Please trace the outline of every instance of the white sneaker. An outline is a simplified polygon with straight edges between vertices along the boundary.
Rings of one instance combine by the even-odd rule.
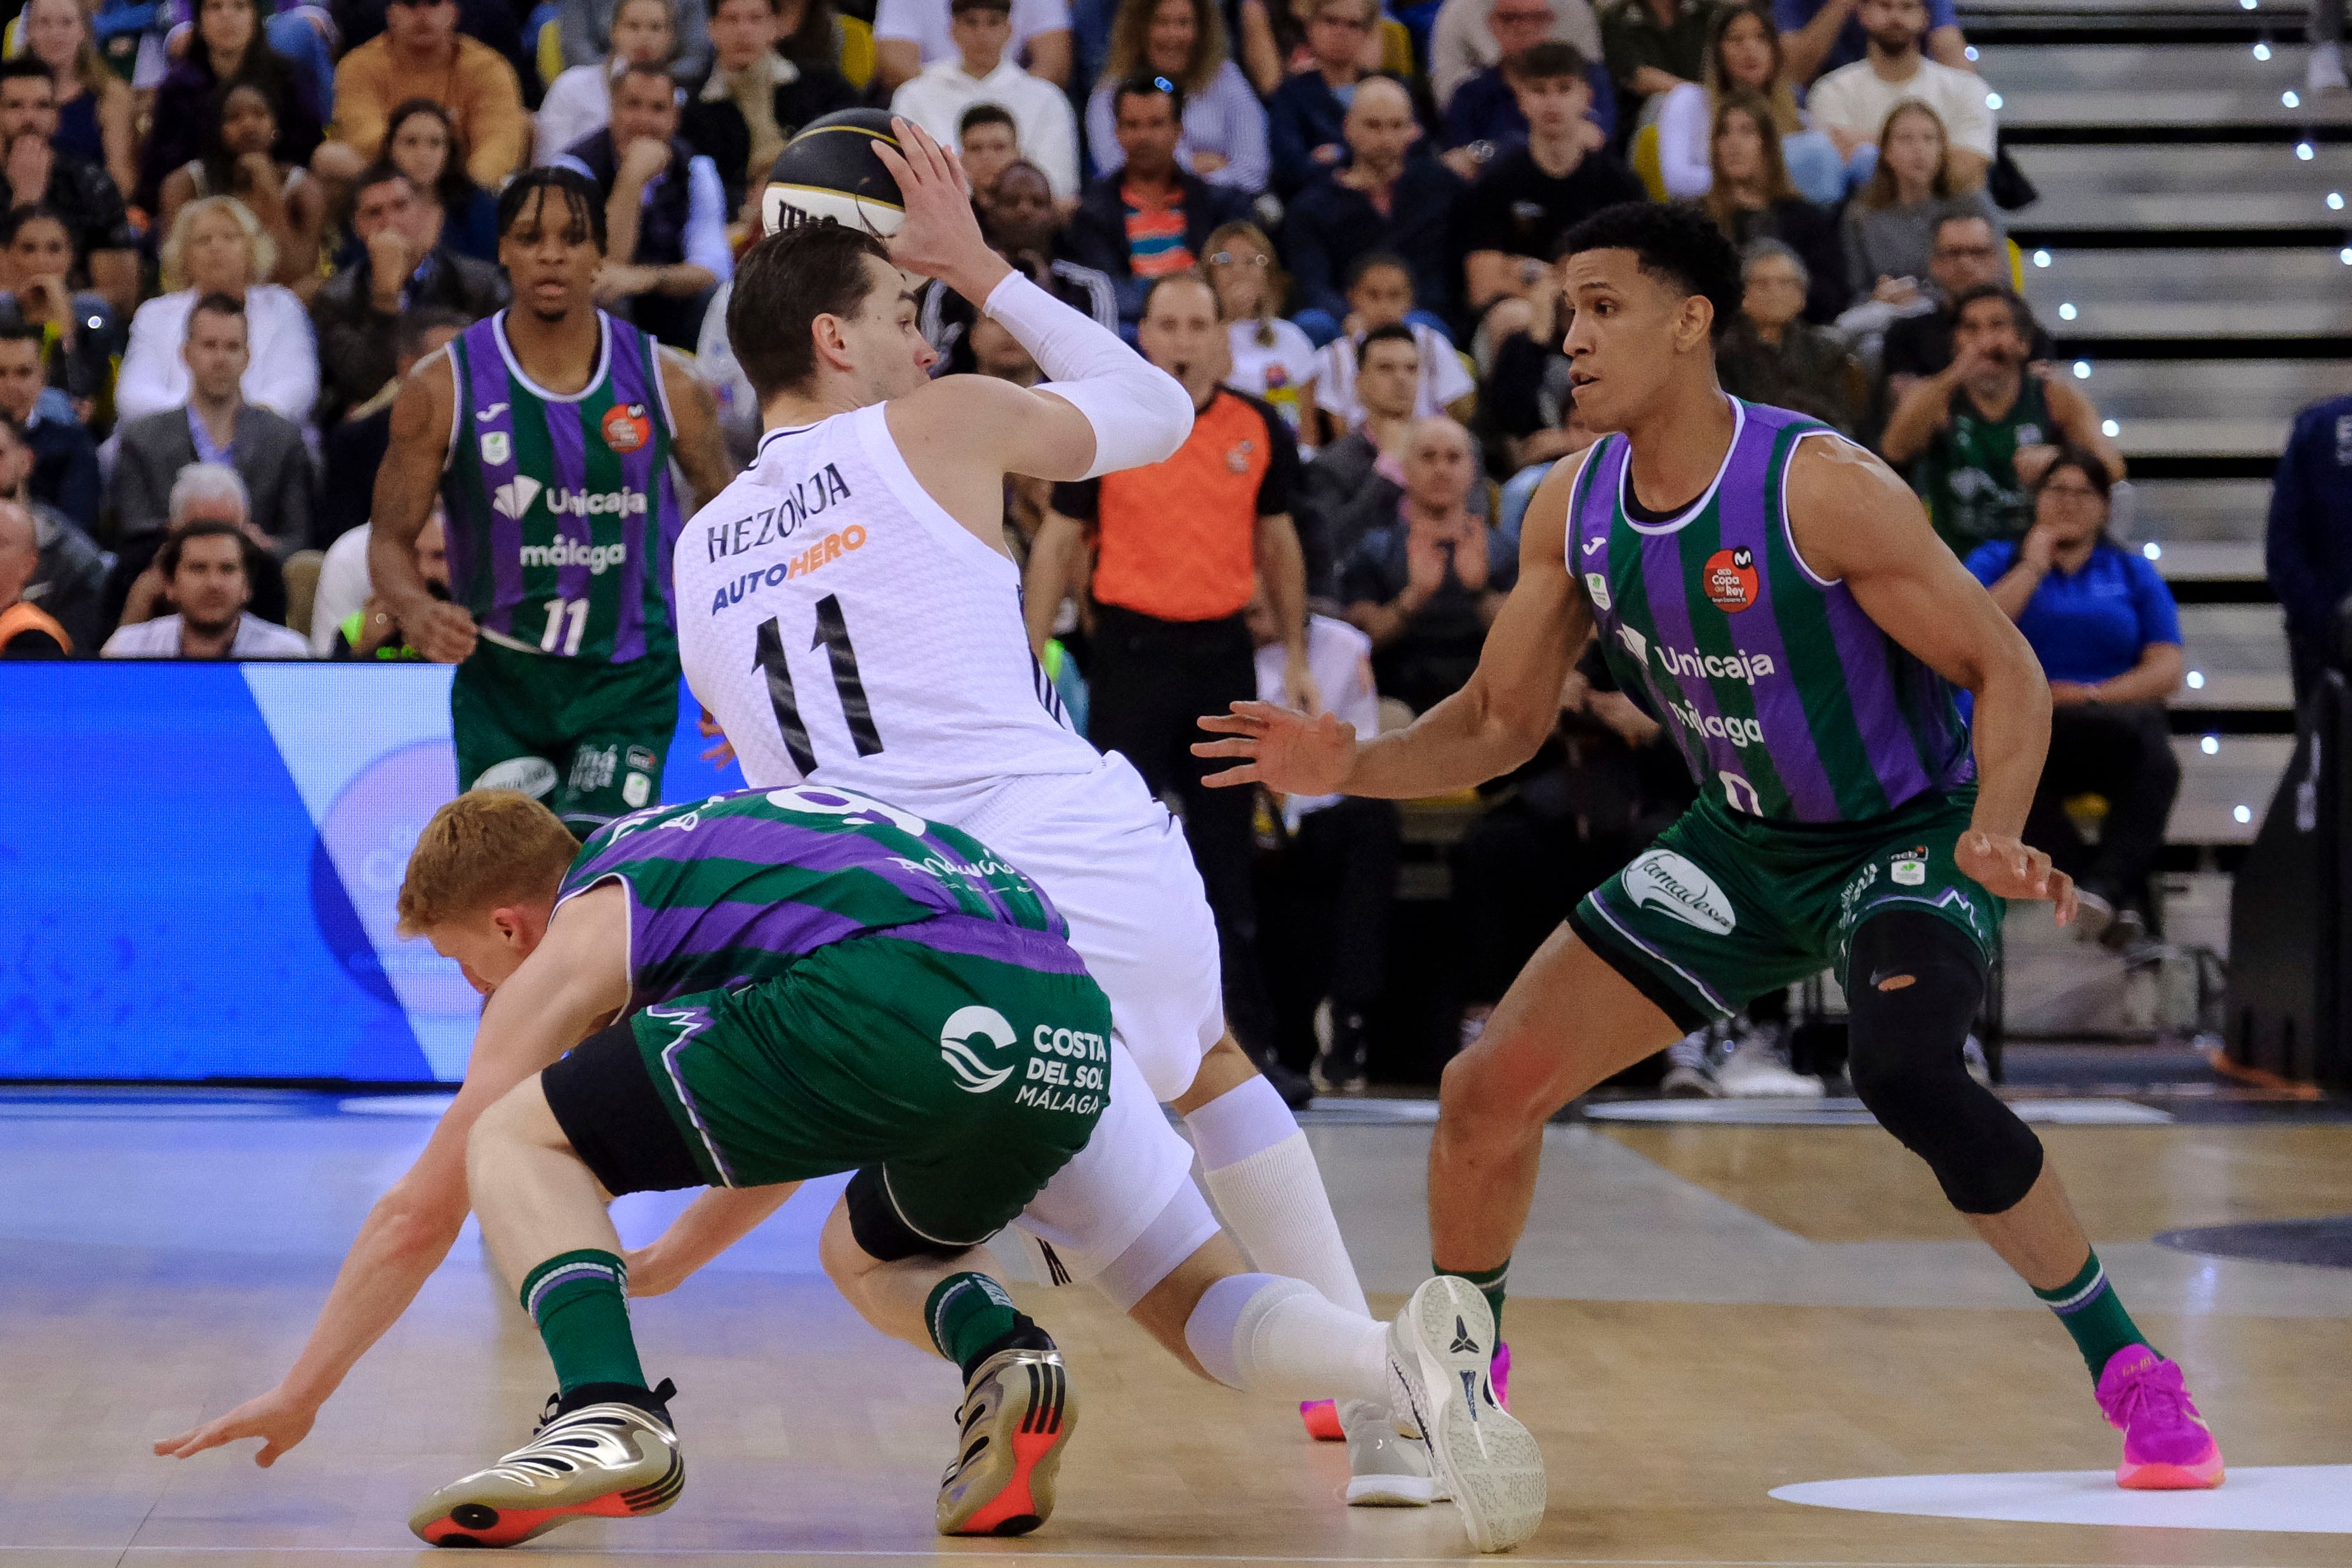
[[[1819,1078],[1795,1072],[1775,1030],[1758,1029],[1741,1037],[1717,1069],[1716,1078],[1722,1094],[1730,1098],[1822,1099],[1826,1090]]]
[[[2116,912],[2114,905],[2105,897],[2077,885],[2078,910],[2074,927],[2078,941],[2095,942],[2102,939],[2115,921]]]
[[[2340,45],[2333,41],[2315,44],[2312,47],[2306,68],[2306,89],[2313,93],[2347,90],[2348,84]]]
[[[1398,1435],[1387,1407],[1369,1401],[1339,1401],[1338,1411],[1348,1443],[1351,1476],[1343,1493],[1349,1506],[1423,1507],[1436,1500],[1433,1465],[1424,1441]]]
[[[1702,1027],[1667,1048],[1668,1068],[1661,1082],[1660,1092],[1664,1099],[1717,1098],[1724,1092],[1707,1067],[1706,1057],[1709,1031]]]
[[[1547,1486],[1542,1454],[1531,1433],[1494,1398],[1489,1368],[1495,1336],[1491,1312],[1477,1288],[1456,1277],[1438,1276],[1424,1282],[1390,1326],[1388,1341],[1393,1407],[1427,1439],[1438,1477],[1451,1493],[1472,1546],[1482,1552],[1507,1551],[1534,1535],[1546,1511]]]

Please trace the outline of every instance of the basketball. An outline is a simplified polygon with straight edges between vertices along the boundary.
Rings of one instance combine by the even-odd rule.
[[[797,225],[828,217],[886,239],[897,232],[905,217],[898,184],[874,151],[877,142],[898,149],[888,112],[862,108],[842,110],[813,121],[794,135],[774,161],[762,200],[762,231],[771,235]]]

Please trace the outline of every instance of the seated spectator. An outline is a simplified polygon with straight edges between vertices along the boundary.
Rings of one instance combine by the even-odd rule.
[[[1253,195],[1266,188],[1271,174],[1266,113],[1245,76],[1229,56],[1221,7],[1211,0],[1123,0],[1113,21],[1108,59],[1087,109],[1087,130],[1094,174],[1109,174],[1118,163],[1112,101],[1113,84],[1140,75],[1164,76],[1182,88],[1186,103],[1176,156],[1181,165],[1212,184]]]
[[[1269,98],[1289,76],[1316,69],[1316,56],[1309,35],[1318,0],[1240,0],[1236,32],[1240,41],[1238,52],[1245,74],[1261,99]],[[1363,33],[1357,58],[1359,70],[1367,75],[1382,69],[1386,59],[1385,39],[1377,26]]]
[[[93,657],[111,626],[106,605],[110,562],[89,533],[55,509],[32,499],[29,483],[36,461],[23,428],[11,417],[0,412],[0,498],[25,507],[33,517],[38,562],[21,595],[61,625],[70,637],[76,657]]]
[[[958,138],[961,113],[979,101],[1001,103],[1013,116],[1022,156],[1045,172],[1056,199],[1075,199],[1080,184],[1076,120],[1067,99],[1057,85],[1024,72],[1008,55],[1012,0],[951,0],[951,36],[958,52],[927,65],[919,75],[898,88],[892,100],[892,112],[919,125],[945,144]]]
[[[1454,92],[1444,112],[1444,141],[1448,166],[1466,180],[1473,180],[1494,157],[1527,141],[1528,125],[1517,103],[1520,63],[1527,51],[1548,40],[1555,15],[1548,0],[1496,0],[1486,22],[1502,49],[1498,64],[1482,68]],[[1605,137],[1613,140],[1617,130],[1616,90],[1606,63],[1597,54],[1586,57],[1585,75],[1593,93],[1588,117]]]
[[[189,391],[186,406],[154,413],[122,426],[109,498],[121,538],[163,531],[168,519],[170,497],[179,474],[193,463],[227,464],[237,472],[248,494],[247,518],[280,561],[310,542],[315,479],[299,426],[245,402],[240,384],[250,357],[244,301],[235,295],[211,294],[198,300],[188,318],[183,357],[188,373]]]
[[[1603,8],[1601,19],[1604,56],[1614,77],[1625,117],[1638,122],[1649,100],[1699,83],[1716,8],[1711,0],[1616,0]]]
[[[1146,287],[1157,278],[1192,269],[1206,249],[1207,236],[1222,224],[1247,216],[1245,196],[1214,186],[1183,169],[1175,160],[1183,109],[1182,89],[1153,79],[1137,78],[1119,85],[1114,91],[1115,132],[1123,156],[1119,170],[1088,183],[1067,232],[1073,258],[1111,279],[1118,289],[1120,321],[1130,325],[1139,317]]]
[[[134,95],[128,83],[107,66],[95,47],[91,26],[80,0],[30,0],[22,12],[25,52],[48,68],[54,86],[59,125],[52,142],[60,151],[103,166],[126,200],[137,185],[138,152]]]
[[[419,211],[417,233],[431,236],[426,247],[493,265],[497,263],[497,199],[468,175],[465,148],[446,110],[430,100],[415,99],[397,106],[389,119],[383,161],[406,175]],[[348,194],[355,203],[362,194],[355,184]]]
[[[106,658],[201,659],[292,659],[310,658],[309,645],[299,635],[247,611],[254,594],[247,564],[255,548],[236,522],[211,513],[227,510],[226,502],[197,495],[198,489],[217,481],[192,468],[181,482],[190,489],[185,500],[175,486],[173,515],[187,520],[176,522],[157,554],[150,575],[161,585],[111,636],[101,651]],[[150,618],[146,610],[168,603],[176,612]],[[233,471],[215,468],[212,473],[234,476]]]
[[[1225,321],[1232,363],[1224,384],[1265,401],[1280,412],[1295,435],[1312,446],[1312,421],[1303,417],[1312,407],[1318,349],[1303,329],[1277,314],[1290,284],[1276,260],[1272,241],[1253,223],[1238,222],[1224,225],[1210,236],[1204,270],[1217,296],[1220,317]]]
[[[1867,58],[1832,71],[1814,83],[1807,99],[1810,110],[1846,161],[1853,183],[1867,178],[1880,153],[1880,139],[1897,106],[1918,101],[1933,110],[1945,133],[1944,172],[1952,192],[1968,192],[1980,187],[1996,153],[1996,128],[1984,81],[1969,70],[1953,68],[1925,58],[1920,47],[1929,21],[1925,0],[1862,0],[1860,15],[1870,42]]]
[[[219,292],[244,299],[252,361],[242,384],[245,400],[300,424],[308,424],[319,396],[320,360],[310,322],[299,299],[281,286],[264,281],[274,268],[274,248],[251,212],[233,197],[213,195],[184,206],[162,249],[162,280],[168,292],[145,301],[134,315],[116,390],[116,417],[124,422],[184,405],[190,389],[181,352],[193,306],[203,296]]]
[[[1656,121],[1660,172],[1668,196],[1688,199],[1706,195],[1713,180],[1713,130],[1716,106],[1734,93],[1751,92],[1764,97],[1780,136],[1790,182],[1806,198],[1823,207],[1833,207],[1844,198],[1845,180],[1843,157],[1827,133],[1813,128],[1798,103],[1787,73],[1780,35],[1763,0],[1717,12],[1702,83],[1679,86],[1662,99]]]
[[[1118,326],[1118,292],[1110,277],[1059,256],[1061,236],[1055,205],[1043,173],[1025,161],[1015,161],[998,174],[993,185],[978,197],[984,230],[993,247],[1047,291],[1115,331]],[[941,356],[932,374],[967,373],[976,368],[966,336],[977,315],[971,302],[936,279],[926,286],[919,307],[919,328]]]
[[[409,643],[393,606],[371,592],[359,607],[331,625],[331,645],[325,657],[337,660],[420,661],[424,656]],[[437,601],[447,601],[450,593],[444,517],[437,506],[416,537],[413,555],[427,593]],[[313,646],[317,641],[315,604]]]
[[[163,177],[159,221],[163,233],[170,233],[181,210],[193,201],[210,196],[234,196],[254,215],[276,252],[276,265],[269,281],[288,286],[305,297],[318,283],[320,237],[325,219],[325,202],[320,186],[300,165],[285,162],[279,154],[280,132],[275,109],[264,89],[252,82],[230,81],[222,91],[200,154]]]
[[[54,81],[39,60],[20,58],[0,64],[0,156],[4,156],[7,206],[42,205],[62,217],[73,240],[73,286],[91,289],[106,297],[119,316],[127,314],[138,304],[138,236],[131,226],[123,197],[102,165],[55,146],[58,120]]]
[[[1801,89],[1822,74],[1864,59],[1867,50],[1867,36],[1859,16],[1859,0],[1771,0],[1776,24],[1786,38],[1790,80]],[[1955,0],[1927,0],[1927,35],[1926,51],[1933,60],[1955,69],[1972,69],[1966,41],[1958,25]]]
[[[1284,225],[1285,258],[1296,287],[1298,323],[1320,343],[1337,335],[1348,308],[1340,286],[1359,258],[1376,251],[1401,258],[1411,269],[1413,296],[1420,306],[1441,317],[1453,309],[1455,247],[1451,228],[1464,183],[1434,157],[1408,155],[1420,134],[1406,89],[1388,78],[1370,78],[1358,86],[1346,115],[1343,132],[1350,155],[1345,165],[1319,176],[1292,199]]]
[[[778,153],[801,125],[856,103],[856,95],[830,54],[820,62],[795,61],[778,48],[783,35],[781,0],[719,0],[710,17],[712,64],[707,76],[690,84],[679,133],[717,166],[727,192],[729,212],[750,223],[758,221],[746,198],[763,187]],[[808,0],[803,15],[816,13],[830,30],[831,11],[814,0]]]
[[[1583,450],[1595,443],[1601,433],[1584,422],[1571,394],[1566,389],[1549,421],[1528,436],[1507,441],[1508,454],[1519,466],[1499,488],[1496,495],[1495,527],[1517,553],[1525,513],[1542,480],[1559,459]]]
[[[474,319],[460,310],[427,304],[402,311],[393,330],[394,373],[373,396],[348,409],[340,420],[324,430],[324,470],[311,545],[323,546],[365,526],[372,512],[374,478],[389,447],[392,405],[403,382],[417,363],[444,347]]]
[[[879,0],[874,10],[875,78],[884,94],[892,93],[930,64],[955,57],[948,0]],[[1071,83],[1072,45],[1068,0],[1016,0],[1011,17],[1012,30],[1005,54],[1045,81],[1066,88]]]
[[[1968,289],[1954,303],[1953,361],[1944,371],[1917,382],[1896,405],[1882,437],[1881,454],[1899,469],[1906,466],[1939,536],[1963,559],[1981,542],[2017,540],[2034,517],[2029,493],[2063,446],[2089,451],[2103,464],[2109,481],[2124,477],[2123,456],[2102,432],[2098,413],[2085,395],[2029,363],[2032,321],[2024,302],[2000,284]]]
[[[1961,215],[1981,217],[1998,232],[1998,222],[1981,190],[1962,193],[1951,182],[1942,124],[1933,109],[1912,101],[1891,110],[1882,130],[1882,153],[1867,181],[1848,205],[1843,220],[1846,278],[1858,301],[1867,300],[1915,314],[1928,307],[1917,281],[1927,275],[1934,233],[1946,217]]]
[[[1456,92],[1479,71],[1498,65],[1507,53],[1487,16],[1498,0],[1444,0],[1430,32],[1426,52],[1430,82],[1438,110],[1447,111]],[[1600,60],[1604,56],[1601,26],[1589,0],[1549,0],[1550,24],[1546,39],[1572,45],[1585,60]]]
[[[1475,668],[1486,633],[1517,578],[1517,558],[1467,509],[1470,493],[1481,481],[1473,442],[1462,425],[1443,417],[1419,421],[1409,438],[1403,463],[1403,518],[1361,538],[1342,570],[1341,587],[1348,620],[1370,637],[1378,688],[1420,714],[1460,689]]]
[[[1992,222],[1979,212],[1956,212],[1943,217],[1935,225],[1924,294],[1936,307],[1928,311],[1896,318],[1885,330],[1881,368],[1890,403],[1898,401],[1919,380],[1945,369],[1952,359],[1953,301],[1969,289],[2007,279],[2006,246]],[[2029,363],[2053,359],[2056,348],[2046,331],[2036,325],[2029,350]]]
[[[631,54],[625,39],[629,0],[556,0],[555,11],[565,68],[557,80],[583,67],[595,67]],[[663,58],[675,58],[681,79],[692,79],[709,70],[713,53],[709,0],[665,0],[674,42],[663,51]],[[597,127],[592,126],[579,133],[586,135]]]
[[[498,49],[457,32],[457,7],[453,0],[386,0],[384,33],[346,52],[336,70],[334,119],[328,134],[368,163],[383,156],[392,110],[414,98],[426,98],[446,110],[467,153],[467,169],[475,184],[495,190],[524,163],[530,129],[514,68]]]
[[[1370,1015],[1385,991],[1388,924],[1395,891],[1402,827],[1394,801],[1332,795],[1281,797],[1276,804],[1276,848],[1259,857],[1260,937],[1268,986],[1281,990],[1303,977],[1303,1012],[1329,1004],[1329,1040],[1308,1068],[1317,1092],[1356,1093],[1365,1089]],[[1328,710],[1367,740],[1379,732],[1379,695],[1372,679],[1369,638],[1343,620],[1310,614],[1306,620],[1307,661]],[[1272,602],[1261,587],[1244,612],[1255,647],[1258,700],[1283,702],[1286,654]]]
[[[228,84],[247,82],[260,90],[275,118],[277,156],[295,164],[307,164],[321,140],[320,106],[307,94],[292,65],[271,47],[265,32],[263,0],[196,0],[194,30],[184,53],[155,89],[150,127],[141,154],[134,204],[151,213],[160,210],[163,184],[171,174],[205,156],[217,138]]]
[[[835,0],[775,0],[778,52],[805,75],[830,73],[843,77],[854,92],[862,91],[867,85],[866,76],[849,81],[845,62],[846,35]],[[712,34],[714,61],[720,46],[715,26]],[[867,61],[866,75],[870,76],[871,61]]]
[[[532,141],[534,163],[546,163],[611,122],[611,86],[623,68],[629,64],[651,64],[667,71],[677,43],[671,0],[616,0],[610,9],[609,56],[566,68],[549,84],[535,118]]]
[[[1796,255],[1810,280],[1803,312],[1808,321],[1823,325],[1834,321],[1848,303],[1843,255],[1834,221],[1794,190],[1782,157],[1781,143],[1767,100],[1744,92],[1722,98],[1716,106],[1713,142],[1714,175],[1701,205],[1735,247],[1743,248],[1760,238],[1777,240]]]
[[[383,162],[363,175],[357,191],[352,224],[361,247],[359,258],[320,287],[310,310],[326,384],[317,409],[320,426],[331,426],[354,405],[366,403],[396,376],[395,342],[403,317],[420,308],[441,307],[478,321],[508,303],[509,288],[500,268],[434,244],[437,213],[418,201],[413,181],[392,163]]]
[[[732,255],[727,236],[728,213],[723,183],[711,159],[698,154],[677,134],[680,113],[674,85],[665,68],[632,62],[613,85],[613,121],[552,162],[591,179],[605,200],[608,258],[597,279],[598,303],[623,310],[635,324],[668,345],[692,352],[710,292],[732,276]]]
[[[1313,66],[1286,79],[1269,97],[1267,108],[1272,190],[1286,198],[1318,175],[1343,163],[1348,156],[1343,121],[1359,83],[1368,77],[1359,58],[1365,37],[1378,27],[1381,0],[1308,0],[1307,37],[1313,55]]]
[[[958,123],[958,144],[964,173],[975,197],[991,187],[999,174],[1020,157],[1017,127],[1009,110],[995,103],[979,102],[964,111]]]
[[[63,658],[73,655],[77,646],[67,627],[26,597],[25,592],[41,563],[37,528],[31,510],[17,501],[0,500],[0,660]]]
[[[0,318],[0,410],[19,427],[34,457],[25,498],[49,506],[82,530],[95,533],[100,517],[100,470],[95,441],[82,425],[43,396],[46,380],[43,360],[43,329],[18,317]]]
[[[1840,338],[1801,317],[1809,289],[1806,263],[1791,247],[1776,238],[1749,241],[1742,249],[1743,306],[1739,316],[1718,332],[1715,352],[1719,380],[1725,390],[1738,398],[1809,414],[1851,437],[1857,428],[1864,377]]]
[[[2300,709],[2336,661],[2338,607],[2352,592],[2352,397],[2336,397],[2298,411],[2273,475],[2266,524],[2266,577],[2284,611],[2294,699]]]
[[[1339,335],[1322,350],[1316,378],[1317,405],[1342,430],[1352,427],[1365,414],[1356,391],[1358,345],[1378,326],[1407,324],[1419,349],[1420,370],[1414,413],[1422,418],[1446,413],[1465,421],[1475,407],[1475,384],[1451,342],[1426,314],[1417,309],[1410,272],[1399,258],[1376,252],[1359,258],[1349,279],[1348,312]]]
[[[66,224],[50,208],[21,205],[0,216],[0,307],[42,329],[47,383],[67,395],[79,421],[102,428],[111,425],[114,363],[123,351],[128,335],[109,302],[97,293],[72,290],[67,281],[73,256]]]
[[[2022,539],[1986,542],[1967,557],[1967,565],[2031,643],[2048,679],[2053,704],[2049,751],[2028,820],[2026,837],[2075,881],[2082,906],[2080,935],[2122,947],[2145,932],[2148,889],[2180,778],[2164,705],[2182,682],[2184,660],[2176,604],[2156,566],[2107,534],[2111,479],[2104,456],[2069,445],[2049,458],[2034,486],[2032,524]],[[2064,808],[2065,801],[2086,792],[2104,795],[2109,805],[2095,845],[2086,845]]]
[[[727,313],[731,296],[731,280],[715,290],[704,317],[695,356],[697,374],[714,394],[722,437],[738,469],[751,467],[765,430],[759,399],[732,349],[728,334]],[[929,307],[930,296],[927,289],[924,304]]]
[[[1518,70],[1517,100],[1531,128],[1528,144],[1496,158],[1459,204],[1457,228],[1465,257],[1467,304],[1475,312],[1503,294],[1526,294],[1550,277],[1549,262],[1562,233],[1604,205],[1647,200],[1646,189],[1626,166],[1601,144],[1601,133],[1586,116],[1593,96],[1584,73],[1584,58],[1569,45],[1546,44],[1528,52]]]
[[[1297,507],[1303,540],[1309,544],[1309,589],[1318,598],[1337,594],[1336,573],[1369,533],[1397,524],[1404,494],[1404,458],[1418,420],[1414,410],[1421,382],[1421,347],[1412,330],[1400,322],[1371,328],[1354,350],[1360,363],[1355,386],[1363,415],[1351,429],[1325,446],[1303,473]]]

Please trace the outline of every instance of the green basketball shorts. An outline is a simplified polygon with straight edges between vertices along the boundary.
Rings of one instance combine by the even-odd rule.
[[[1577,935],[1686,1031],[1733,1015],[1755,998],[1832,968],[1843,986],[1853,932],[1870,915],[1890,908],[1917,909],[1950,921],[1990,960],[2004,905],[1954,864],[1953,847],[1969,826],[1976,795],[1972,786],[1947,795],[1924,795],[1885,815],[1857,823],[1803,825],[1760,821],[1704,796],[1632,863],[1581,900],[1570,918]]]
[[[1108,1001],[1066,943],[1048,934],[959,917],[855,938],[822,948],[782,976],[736,991],[699,993],[644,1008],[629,1022],[646,1073],[707,1184],[751,1187],[854,1170],[875,1170],[898,1220],[919,1237],[946,1247],[979,1243],[1008,1223],[1087,1141],[1109,1096],[1111,1020]],[[955,951],[981,945],[998,956]]]
[[[450,692],[459,789],[509,787],[541,799],[582,838],[614,818],[658,800],[666,752],[677,727],[679,666],[675,652],[649,654],[621,665],[521,652],[484,638],[457,669]]]

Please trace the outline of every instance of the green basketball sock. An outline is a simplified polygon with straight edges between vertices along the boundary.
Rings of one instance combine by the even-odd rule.
[[[1486,1299],[1494,1319],[1498,1342],[1510,1260],[1507,1258],[1502,1264],[1491,1269],[1481,1270],[1448,1268],[1433,1262],[1433,1274],[1460,1278],[1474,1285]]]
[[[2065,1285],[2052,1290],[2035,1289],[2035,1295],[2053,1309],[2075,1342],[2095,1381],[2116,1352],[2131,1345],[2147,1345],[2147,1342],[2119,1300],[2094,1249],[2078,1274]]]
[[[1031,1321],[1018,1311],[999,1282],[985,1274],[966,1271],[951,1275],[936,1285],[926,1302],[926,1319],[935,1345],[943,1356],[959,1364],[969,1376],[981,1361],[1027,1329],[1034,1332]]]
[[[623,1258],[597,1248],[566,1252],[539,1265],[528,1274],[520,1294],[523,1305],[539,1327],[564,1394],[588,1384],[610,1384],[642,1389],[646,1386],[632,1333],[625,1296],[626,1268]]]

